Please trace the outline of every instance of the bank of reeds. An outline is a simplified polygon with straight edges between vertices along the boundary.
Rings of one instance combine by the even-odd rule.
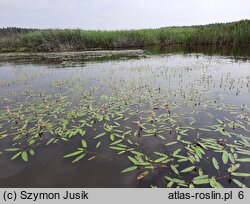
[[[95,31],[75,29],[45,29],[47,30],[33,29],[7,28],[0,29],[0,52],[21,51],[42,51],[46,52],[55,51],[79,51],[91,49],[102,49],[137,48],[152,46],[184,45],[241,45],[250,44],[250,20],[243,20],[237,22],[217,24],[213,24],[201,26],[170,27],[155,29],[128,30],[108,31]]]

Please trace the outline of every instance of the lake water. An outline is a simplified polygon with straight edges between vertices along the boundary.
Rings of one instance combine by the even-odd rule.
[[[250,55],[248,48],[227,48],[163,49],[154,48],[146,50],[104,51],[69,53],[0,54],[0,187],[169,187],[227,187],[250,186],[250,142]]]

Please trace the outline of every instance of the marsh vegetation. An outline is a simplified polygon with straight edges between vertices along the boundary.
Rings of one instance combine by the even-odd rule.
[[[215,24],[199,26],[170,27],[155,29],[129,30],[117,31],[97,31],[74,29],[66,29],[62,30],[58,29],[50,29],[46,30],[30,29],[10,28],[0,29],[0,52],[5,52],[16,51],[20,52],[29,51],[40,51],[44,52],[61,51],[80,51],[92,49],[106,49],[129,48],[133,48],[153,46],[157,45],[162,47],[172,45],[243,45],[250,44],[250,20],[243,20],[238,22]]]

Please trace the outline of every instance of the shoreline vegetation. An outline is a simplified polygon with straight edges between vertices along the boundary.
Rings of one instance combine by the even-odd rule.
[[[213,24],[197,26],[169,27],[154,29],[126,30],[108,31],[97,31],[74,29],[36,29],[14,28],[0,28],[0,53],[9,52],[57,52],[78,51],[106,49],[118,49],[141,48],[152,46],[166,47],[176,45],[204,45],[217,46],[228,45],[232,46],[239,45],[250,45],[250,20],[242,20],[237,22]]]

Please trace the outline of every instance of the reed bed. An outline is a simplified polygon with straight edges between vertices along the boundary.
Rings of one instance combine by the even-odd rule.
[[[153,29],[129,30],[104,31],[96,30],[97,31],[74,29],[32,29],[10,28],[4,28],[0,29],[0,52],[22,51],[40,51],[44,52],[59,51],[80,51],[94,49],[113,49],[136,48],[140,48],[150,46],[158,46],[183,45],[250,45],[250,20],[243,20],[238,22],[214,24],[199,26],[171,27]]]

